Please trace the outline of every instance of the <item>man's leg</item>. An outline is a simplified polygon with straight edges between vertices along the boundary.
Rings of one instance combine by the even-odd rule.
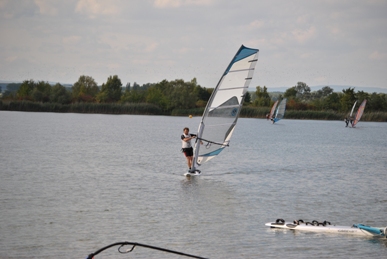
[[[188,156],[186,157],[187,161],[188,168],[191,168],[192,161],[192,157]]]

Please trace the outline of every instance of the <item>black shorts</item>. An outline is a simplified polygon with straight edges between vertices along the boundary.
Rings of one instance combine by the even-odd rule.
[[[193,148],[191,147],[189,148],[183,148],[183,152],[187,158],[188,157],[193,156]]]

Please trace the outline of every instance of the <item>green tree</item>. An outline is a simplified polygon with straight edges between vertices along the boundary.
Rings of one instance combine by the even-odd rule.
[[[103,103],[112,102],[116,102],[120,100],[121,99],[122,91],[122,85],[121,81],[116,74],[113,77],[111,76],[108,78],[106,84],[102,84],[101,91],[97,94],[96,99],[99,102],[105,102]]]
[[[194,85],[187,83],[186,83],[181,79],[176,79],[176,80],[169,82],[171,87],[172,87],[172,91],[168,96],[170,105],[169,110],[171,110],[175,108],[179,108],[188,109],[195,108],[195,105],[198,98],[197,97],[193,91]]]
[[[72,91],[72,97],[75,101],[82,102],[92,102],[96,99],[95,98],[99,91],[97,84],[93,78],[89,76],[81,75],[83,76],[80,76],[77,82],[73,84]]]
[[[339,111],[340,109],[340,95],[337,93],[333,92],[325,98],[323,100],[322,108],[326,110],[330,110]]]
[[[295,99],[297,95],[297,91],[295,86],[292,87],[287,89],[284,94],[284,97],[290,99]]]
[[[378,111],[386,111],[387,109],[387,95],[382,93],[378,94],[374,92],[374,93],[371,94],[367,100],[367,110]]]
[[[269,94],[268,94],[266,86],[265,85],[262,89],[259,85],[258,87],[257,85],[255,95],[254,106],[270,106],[270,103],[271,99]]]
[[[353,105],[356,100],[356,96],[354,90],[354,88],[347,88],[349,89],[344,89],[342,90],[343,94],[340,99],[341,109],[343,111],[350,111]]]
[[[196,78],[193,78],[191,81],[191,82],[194,86],[194,92],[197,97],[199,100],[207,102],[209,99],[211,95],[212,91],[210,91],[204,87],[201,87],[197,82]]]
[[[57,83],[52,87],[51,92],[50,98],[50,102],[63,104],[67,104],[71,103],[71,95],[69,91],[63,86],[59,83]]]
[[[130,82],[128,82],[125,87],[125,91],[126,90],[130,91],[131,86]]]
[[[326,86],[321,89],[313,93],[311,93],[312,95],[312,99],[315,99],[324,98],[331,94],[332,92],[333,94],[333,89],[331,87],[327,86]]]
[[[311,99],[310,101],[312,106],[313,106],[318,110],[323,110],[327,103],[325,99],[333,93],[333,89],[328,86],[326,86],[321,89],[317,91],[311,93]]]
[[[45,98],[44,94],[36,88],[34,88],[31,93],[31,97],[32,101],[39,102],[44,102]]]
[[[127,84],[127,86],[124,92],[121,96],[120,101],[124,103],[128,102],[129,103],[145,103],[146,101],[146,91],[142,89],[141,88],[135,81],[132,87],[129,87],[131,86]]]
[[[332,94],[334,90],[330,87],[328,86],[326,86],[321,89],[322,97],[326,97],[331,94]]]
[[[369,99],[369,94],[363,91],[359,91],[356,93],[356,97],[359,103],[360,103],[365,99],[369,100],[367,99]]]
[[[25,80],[20,86],[18,90],[17,91],[17,98],[23,100],[32,100],[32,95],[31,97],[32,92],[35,87],[35,82],[32,80]]]
[[[154,104],[158,106],[163,110],[167,110],[168,106],[168,101],[166,97],[162,92],[160,88],[154,87],[152,87],[148,89],[146,97],[146,102]]]
[[[149,96],[146,100],[152,100],[162,104],[164,110],[172,110],[176,108],[188,109],[196,107],[196,103],[199,99],[197,95],[199,92],[202,93],[204,92],[198,88],[200,87],[197,83],[195,78],[189,82],[185,82],[181,79],[177,79],[173,81],[168,82],[166,79],[152,86],[148,91]],[[155,95],[158,94],[162,97],[160,98],[156,98]],[[198,105],[200,106],[200,102]]]
[[[6,88],[9,92],[16,93],[19,89],[22,83],[11,83],[7,85]]]
[[[302,82],[298,82],[296,86],[295,85],[295,89],[297,92],[296,97],[301,99],[304,100],[309,100],[311,96],[311,90],[309,86],[306,83]]]
[[[245,95],[244,101],[243,105],[249,105],[251,102],[251,96],[250,92],[247,91]]]
[[[51,89],[52,89],[51,85],[48,82],[40,81],[39,82],[35,84],[34,88],[31,94],[32,95],[32,99],[37,102],[48,102],[50,98]]]
[[[141,90],[140,85],[135,82],[134,83],[132,89],[133,90]]]

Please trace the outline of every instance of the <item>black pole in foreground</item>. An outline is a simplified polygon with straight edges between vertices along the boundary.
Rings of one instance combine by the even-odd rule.
[[[119,253],[128,253],[133,251],[136,246],[139,246],[151,249],[153,249],[165,252],[176,254],[193,258],[206,259],[206,258],[188,254],[183,253],[166,249],[148,245],[132,242],[128,242],[124,241],[126,242],[120,242],[114,243],[105,247],[104,247],[89,255],[86,259],[93,259],[95,255],[96,255],[107,249],[111,247],[120,245],[120,247],[118,249]],[[126,245],[131,245],[132,247],[130,250],[124,251],[119,250]]]

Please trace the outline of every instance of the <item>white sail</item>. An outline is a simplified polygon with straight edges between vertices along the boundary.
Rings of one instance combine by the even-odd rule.
[[[233,132],[236,125],[244,98],[253,76],[256,63],[258,59],[258,49],[248,48],[242,45],[224,72],[213,92],[208,102],[199,125],[197,137],[194,148],[195,151],[194,155],[193,166],[190,172],[194,172],[198,166],[218,155],[224,148],[228,146]]]
[[[278,103],[278,99],[273,105],[270,112],[269,119],[270,119],[274,118],[275,114],[274,116]]]
[[[278,106],[277,110],[275,115],[274,122],[276,122],[282,119],[283,119],[285,113],[287,100],[285,97],[280,103]]]
[[[356,105],[357,101],[356,100],[352,108],[350,115],[350,117],[352,117],[354,109]]]

